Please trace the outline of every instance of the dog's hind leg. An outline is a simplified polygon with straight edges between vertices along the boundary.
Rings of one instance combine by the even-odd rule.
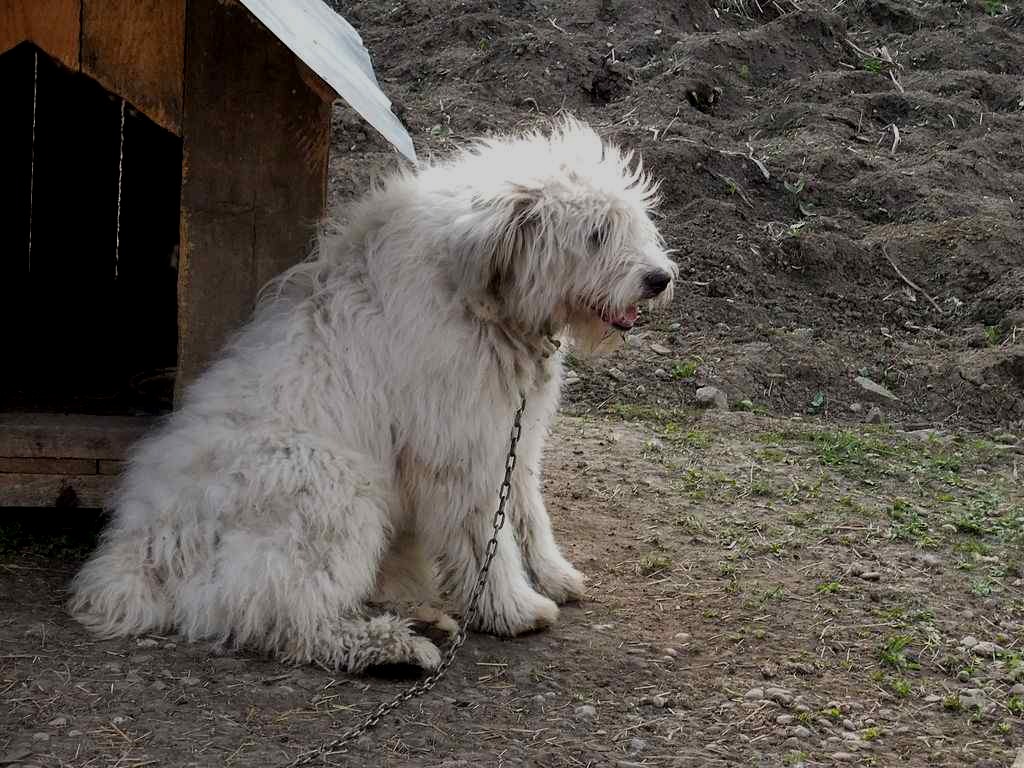
[[[224,473],[223,486],[216,495],[220,511],[215,517],[217,528],[206,540],[208,549],[200,565],[175,585],[175,623],[190,639],[211,638],[234,646],[258,648],[291,663],[313,663],[357,673],[373,666],[396,664],[433,668],[441,661],[437,647],[411,630],[409,621],[393,615],[369,616],[366,611],[391,534],[397,499],[392,472],[362,454],[338,452],[329,446],[292,442],[285,447],[265,446],[248,455]]]

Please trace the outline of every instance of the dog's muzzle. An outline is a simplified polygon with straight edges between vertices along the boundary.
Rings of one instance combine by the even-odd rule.
[[[642,284],[644,291],[644,298],[653,298],[663,293],[672,281],[672,275],[666,271],[660,270],[653,270],[644,275],[642,280]]]

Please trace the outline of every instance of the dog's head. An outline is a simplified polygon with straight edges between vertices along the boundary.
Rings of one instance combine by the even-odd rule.
[[[628,330],[638,320],[638,305],[645,301],[669,301],[677,270],[650,215],[656,200],[656,186],[631,155],[602,140],[592,129],[570,118],[562,121],[551,133],[482,141],[450,163],[436,168],[435,180],[448,186],[451,202],[460,201],[460,213],[448,228],[452,265],[463,288],[486,295],[496,306],[501,316],[530,331],[541,333],[557,332],[567,327],[583,348],[592,348],[613,329]]]

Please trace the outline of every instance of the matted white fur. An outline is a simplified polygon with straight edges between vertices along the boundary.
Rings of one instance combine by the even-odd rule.
[[[409,663],[432,669],[441,661],[436,645],[412,631],[411,620],[434,615],[441,598],[457,613],[466,606],[491,528],[512,419],[522,390],[529,400],[510,502],[510,524],[502,530],[475,629],[505,635],[517,634],[554,623],[560,603],[582,596],[585,580],[558,551],[540,490],[542,447],[559,398],[563,351],[544,357],[553,336],[593,349],[613,325],[628,327],[635,320],[638,301],[669,298],[676,269],[650,216],[655,186],[628,156],[579,123],[567,118],[550,132],[483,140],[445,161],[393,176],[348,210],[347,225],[329,219],[313,255],[266,287],[253,318],[185,394],[180,409],[135,449],[113,502],[113,517],[96,552],[72,583],[71,612],[103,637],[176,631],[189,638],[263,650],[284,660],[358,671],[380,664]]]

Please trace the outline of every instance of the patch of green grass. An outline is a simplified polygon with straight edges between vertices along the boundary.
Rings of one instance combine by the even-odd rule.
[[[970,591],[977,596],[984,597],[991,595],[994,589],[994,584],[989,578],[980,578],[971,580]]]
[[[640,576],[649,576],[670,569],[673,564],[672,559],[666,555],[654,553],[649,553],[641,558],[638,564],[637,570]]]
[[[831,594],[838,593],[842,588],[839,582],[835,581],[831,581],[820,584],[817,588],[816,591],[821,594]]]
[[[963,706],[958,693],[954,692],[945,696],[942,701],[942,708],[951,712],[960,712],[963,708]]]
[[[929,526],[918,510],[903,499],[895,499],[888,510],[890,521],[890,537],[897,540],[908,541],[923,546],[934,546],[934,540],[931,535]]]
[[[880,59],[876,57],[870,57],[870,56],[862,59],[860,63],[863,70],[876,73],[882,72],[884,68],[884,62]]]
[[[805,751],[794,751],[786,753],[783,758],[783,764],[787,766],[803,765],[810,757],[809,753]]]
[[[674,379],[681,380],[688,380],[694,378],[699,368],[700,362],[696,360],[688,359],[674,364],[671,370],[671,374]]]
[[[907,698],[911,692],[911,683],[904,678],[899,677],[890,679],[888,684],[891,691],[899,698]]]
[[[988,15],[993,16],[997,16],[1002,14],[1006,8],[1006,4],[1001,0],[984,0],[985,10]]]
[[[913,641],[913,637],[906,635],[894,635],[887,639],[878,652],[878,658],[882,665],[901,671],[908,669],[920,669],[919,664],[906,658],[905,652]]]
[[[1007,709],[1014,716],[1019,717],[1024,716],[1024,701],[1019,696],[1014,695],[1009,697],[1006,703]]]
[[[822,715],[830,719],[837,720],[837,721],[842,719],[842,714],[841,710],[837,707],[833,706],[822,710]]]
[[[862,738],[866,741],[874,741],[880,738],[881,734],[881,729],[877,727],[868,727],[862,733]]]

